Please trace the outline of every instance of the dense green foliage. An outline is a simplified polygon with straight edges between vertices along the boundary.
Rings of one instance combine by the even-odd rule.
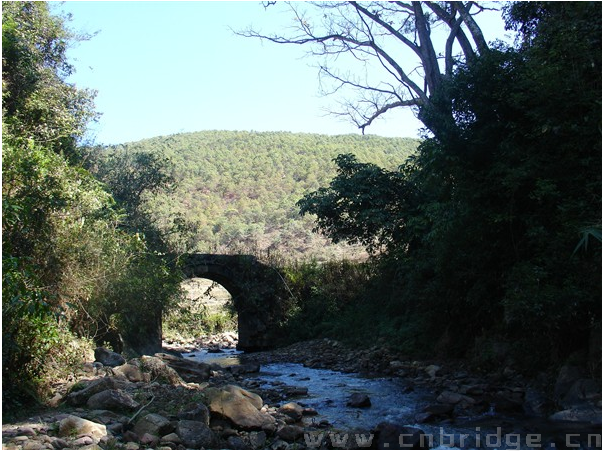
[[[2,241],[3,409],[7,409],[44,389],[52,372],[82,361],[82,336],[102,340],[101,334],[113,328],[130,338],[147,325],[155,310],[161,309],[178,290],[178,275],[171,264],[155,252],[127,222],[128,218],[99,181],[83,168],[79,140],[84,135],[87,122],[95,116],[93,105],[94,93],[79,89],[63,80],[73,69],[66,60],[65,51],[74,38],[66,29],[62,20],[50,14],[46,2],[3,2],[3,78]]]
[[[232,294],[216,282],[196,278],[187,280],[183,284],[183,290],[185,294],[178,304],[162,317],[162,332],[164,340],[194,340],[200,337],[217,333],[237,331],[238,321],[237,313],[232,300]]]
[[[435,349],[450,355],[465,355],[473,349],[485,354],[486,343],[497,341],[509,343],[516,364],[534,369],[588,348],[589,340],[601,327],[601,252],[600,237],[601,203],[601,29],[600,4],[562,3],[514,3],[508,10],[508,23],[525,33],[517,48],[494,48],[467,66],[461,66],[434,97],[445,99],[453,105],[454,124],[440,123],[444,128],[421,144],[417,155],[398,171],[387,171],[340,156],[337,176],[330,185],[304,197],[300,202],[301,211],[318,214],[318,227],[335,240],[345,239],[384,248],[373,294],[359,295],[366,302],[387,298],[382,309],[416,327],[402,327],[391,335],[397,340],[430,351]],[[440,114],[424,108],[421,117]],[[377,312],[364,320],[378,323]]]
[[[394,169],[416,150],[419,140],[350,135],[332,136],[276,132],[272,133],[208,131],[155,138],[108,148],[91,149],[96,169],[92,171],[111,186],[128,180],[117,168],[132,165],[123,165],[124,160],[144,159],[154,161],[168,159],[172,168],[168,176],[177,181],[178,188],[168,194],[161,195],[146,203],[142,207],[168,235],[179,225],[188,232],[189,248],[202,252],[236,252],[246,249],[277,251],[291,258],[309,257],[326,258],[345,255],[350,248],[327,246],[324,239],[312,233],[312,218],[301,218],[295,204],[303,195],[325,183],[335,175],[334,157],[342,153],[353,153],[359,160]],[[140,180],[149,179],[141,176],[139,169],[127,172],[137,174]],[[111,180],[104,174],[113,174]]]

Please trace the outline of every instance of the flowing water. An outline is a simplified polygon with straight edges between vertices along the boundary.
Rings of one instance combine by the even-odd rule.
[[[526,431],[526,418],[517,417],[513,418],[494,416],[490,411],[478,417],[466,418],[455,418],[454,422],[448,421],[429,424],[415,424],[415,416],[426,404],[433,403],[434,393],[425,388],[410,389],[401,378],[365,378],[357,374],[312,368],[293,363],[274,363],[261,366],[261,372],[249,375],[248,380],[253,381],[262,389],[282,389],[286,387],[307,387],[307,394],[289,399],[304,406],[313,408],[318,412],[318,416],[304,417],[304,422],[308,425],[325,420],[336,430],[360,430],[369,431],[382,422],[388,422],[421,428],[431,442],[431,448],[448,449],[551,449],[548,443],[550,434],[533,434],[532,447],[527,442],[532,431]],[[202,350],[182,355],[183,357],[211,364],[217,364],[223,367],[243,363],[242,353],[233,349],[226,349],[219,353],[212,353]],[[353,408],[346,404],[353,393],[367,394],[372,402],[369,408]],[[532,427],[542,427],[532,421]]]

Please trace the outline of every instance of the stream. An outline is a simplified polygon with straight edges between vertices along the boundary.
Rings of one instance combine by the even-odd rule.
[[[542,420],[542,425],[532,418],[522,416],[504,417],[489,412],[473,417],[461,417],[428,424],[417,424],[414,416],[433,400],[434,394],[426,388],[409,388],[403,378],[366,378],[354,373],[345,373],[324,369],[309,368],[297,363],[272,363],[263,365],[259,373],[250,374],[246,379],[259,388],[277,390],[289,387],[306,387],[308,393],[289,398],[301,405],[315,409],[319,415],[303,418],[306,426],[316,425],[325,419],[333,430],[346,431],[369,431],[382,422],[386,422],[419,428],[427,435],[432,449],[556,449],[550,442],[557,432],[547,430],[546,420]],[[218,353],[210,353],[206,349],[182,355],[182,357],[211,364],[217,364],[223,367],[244,363],[243,354],[233,349],[224,349]],[[371,406],[367,408],[353,408],[346,404],[353,393],[361,393],[370,396]],[[580,435],[578,448],[583,448],[585,443],[583,435],[592,432],[578,428],[575,432]]]

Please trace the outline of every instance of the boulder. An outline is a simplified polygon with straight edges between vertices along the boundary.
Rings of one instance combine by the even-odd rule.
[[[226,418],[238,427],[244,429],[261,429],[273,423],[274,419],[269,415],[258,410],[263,406],[263,401],[261,397],[242,388],[234,385],[228,385],[218,389],[210,389],[206,391],[209,401],[209,408],[212,413]]]
[[[174,431],[174,427],[168,419],[158,414],[147,414],[136,422],[134,427],[134,431],[139,437],[143,437],[143,435],[148,434],[159,437],[172,433]]]
[[[186,449],[215,449],[217,444],[217,440],[213,432],[205,423],[189,420],[180,420],[176,428],[176,433],[182,442]]]
[[[122,410],[129,410],[138,408],[139,404],[127,393],[119,389],[109,389],[92,395],[88,400],[86,404],[88,408],[95,409]]]
[[[60,437],[70,437],[87,436],[91,438],[95,444],[99,443],[102,437],[107,435],[106,426],[72,415],[70,415],[60,421],[58,435]]]
[[[81,389],[72,391],[67,397],[67,401],[70,405],[77,406],[85,405],[90,397],[105,390],[114,389],[124,389],[130,382],[109,377],[103,377],[105,378],[97,379],[92,381]]]
[[[144,355],[139,359],[142,370],[150,373],[151,380],[157,380],[166,382],[172,385],[183,385],[184,381],[176,371],[165,363],[163,360],[157,357],[149,356]]]
[[[204,382],[208,380],[211,374],[211,366],[205,363],[177,357],[166,353],[156,353],[155,357],[160,359],[171,368],[175,370],[186,382]]]
[[[103,347],[99,347],[94,350],[94,356],[96,361],[101,363],[105,366],[115,367],[122,365],[126,363],[125,359],[122,355],[115,352],[109,350]]]
[[[561,407],[568,408],[581,404],[590,402],[594,402],[601,399],[601,380],[581,378],[576,380],[567,391],[560,401]]]
[[[347,403],[347,406],[358,408],[366,408],[371,406],[371,401],[369,396],[365,394],[361,393],[353,393]]]
[[[119,377],[122,377],[132,382],[150,382],[150,374],[142,372],[138,366],[127,363],[123,365],[114,368],[114,374]]]

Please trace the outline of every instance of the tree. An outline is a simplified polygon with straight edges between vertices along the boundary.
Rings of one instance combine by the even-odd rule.
[[[94,91],[80,89],[64,81],[74,70],[72,65],[67,61],[66,52],[72,42],[87,38],[82,36],[78,37],[68,31],[62,19],[50,14],[48,4],[36,2],[19,2],[3,2],[2,14],[3,44],[2,48],[3,58],[3,122],[8,134],[29,138],[71,158],[78,158],[75,154],[77,140],[83,137],[88,123],[96,118],[97,114],[94,110]]]
[[[312,47],[308,54],[325,59],[320,65],[320,79],[333,83],[326,93],[350,91],[352,95],[341,103],[340,110],[332,113],[348,117],[363,131],[376,119],[394,108],[410,107],[419,112],[419,117],[436,136],[443,136],[454,128],[450,100],[441,97],[436,99],[434,95],[460,64],[472,64],[478,56],[487,52],[489,48],[475,17],[489,8],[478,2],[374,2],[362,3],[351,1],[347,2],[301,3],[286,3],[292,14],[294,23],[287,34],[266,34],[251,28],[238,33],[243,36],[259,38],[282,44],[306,45]],[[331,67],[342,60],[354,62],[360,70],[345,73]],[[373,62],[381,69],[376,77],[371,72],[370,67]],[[429,117],[421,113],[427,107],[433,112]]]
[[[378,240],[384,231],[403,229],[404,233],[390,235],[384,268],[394,281],[384,278],[383,284],[391,286],[391,296],[404,314],[413,313],[426,325],[420,333],[429,338],[454,337],[443,351],[463,353],[484,340],[510,340],[516,364],[534,370],[543,365],[560,362],[574,351],[588,347],[588,337],[600,329],[601,306],[600,269],[600,241],[584,250],[580,234],[600,238],[601,198],[601,27],[600,4],[589,2],[516,2],[507,10],[508,24],[524,33],[515,48],[495,47],[472,61],[459,65],[431,97],[448,99],[456,133],[425,139],[416,156],[396,174],[340,160],[340,173],[329,186],[307,196],[301,203],[302,209],[318,213],[318,226],[332,237],[371,243],[366,237]],[[525,348],[547,350],[526,356]],[[423,107],[429,115],[433,107]]]
[[[92,93],[68,84],[65,79],[72,69],[66,58],[65,50],[72,38],[61,19],[51,15],[46,2],[5,2],[2,9],[3,29],[2,229],[2,341],[3,413],[14,413],[14,407],[49,388],[48,374],[64,375],[84,357],[73,344],[82,336],[99,339],[95,329],[114,314],[122,327],[127,327],[134,343],[140,329],[144,330],[178,291],[180,275],[165,257],[149,251],[147,244],[141,237],[118,226],[124,219],[104,185],[82,167],[82,153],[78,143],[85,132],[87,121],[95,117]]]
[[[418,194],[402,171],[388,171],[370,163],[361,163],[351,154],[338,155],[334,160],[338,167],[338,174],[330,183],[329,188],[321,188],[303,197],[297,204],[301,214],[315,214],[317,218],[315,231],[321,231],[334,242],[345,241],[351,244],[362,243],[372,253],[389,250],[403,244],[408,247],[410,239],[405,218],[415,214],[418,206]]]

